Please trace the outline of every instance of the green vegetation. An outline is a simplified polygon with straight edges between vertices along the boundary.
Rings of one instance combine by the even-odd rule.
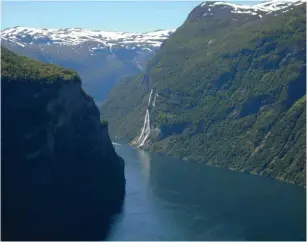
[[[17,55],[5,48],[1,46],[1,77],[3,80],[14,81],[27,81],[32,82],[43,81],[48,83],[52,83],[58,81],[72,81],[81,82],[76,72],[59,67],[55,65],[47,64],[32,60],[26,57]]]
[[[96,101],[101,102],[106,99],[109,92],[118,81],[121,78],[126,76],[135,75],[142,72],[136,64],[137,61],[142,66],[154,55],[155,49],[151,52],[147,50],[135,49],[127,49],[123,47],[115,48],[111,51],[115,52],[112,54],[109,49],[97,49],[94,54],[88,49],[96,46],[95,43],[86,43],[78,45],[78,51],[72,46],[52,44],[44,46],[43,51],[38,43],[30,46],[21,47],[6,41],[2,41],[2,45],[6,46],[15,53],[36,60],[46,63],[51,63],[59,66],[77,71],[82,81],[84,90],[87,90]]]
[[[90,218],[94,221],[108,220],[121,207],[125,193],[124,162],[116,153],[107,133],[99,124],[99,113],[92,98],[82,91],[81,82],[76,73],[51,65],[43,64],[15,54],[2,47],[1,57],[2,61],[1,86],[1,179],[3,185],[2,210],[4,215],[2,221],[5,227],[1,236],[7,240],[19,240],[34,241],[38,239],[47,240],[77,240],[89,234],[97,234],[99,238],[90,236],[91,240],[100,239],[101,228],[96,227],[90,233],[87,229],[86,234],[75,232],[82,228],[89,222],[84,220],[84,225],[78,222],[78,226],[74,225],[77,217],[84,218]],[[54,225],[54,218],[59,219],[60,223]]]
[[[100,120],[102,121],[100,122],[102,126],[107,127],[108,125],[108,121],[103,119],[104,120]]]
[[[245,22],[240,25],[226,24],[215,19],[210,21],[205,18],[193,19],[193,12],[186,21],[164,45],[149,64],[146,72],[147,80],[142,82],[140,77],[123,82],[112,91],[108,99],[101,107],[101,113],[114,123],[110,128],[110,134],[124,141],[130,141],[139,134],[142,126],[150,89],[154,88],[159,94],[155,107],[150,110],[151,126],[160,130],[160,138],[149,139],[149,149],[166,154],[203,162],[227,168],[271,176],[305,186],[305,131],[306,112],[305,108],[306,80],[306,33],[305,6],[301,5],[278,16],[269,15],[257,20]]]
[[[103,107],[100,111],[101,117],[109,121],[109,128],[110,136],[113,137],[117,136],[123,141],[128,142],[134,138],[137,132],[142,125],[147,105],[149,93],[147,96],[144,95],[150,91],[145,86],[141,84],[141,77],[139,76],[135,78],[127,78],[119,82],[114,92],[113,90],[109,95],[109,98],[104,102]],[[136,131],[133,133],[129,132],[132,130]]]

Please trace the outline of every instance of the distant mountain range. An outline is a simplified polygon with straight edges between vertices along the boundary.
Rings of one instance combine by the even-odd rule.
[[[112,32],[97,30],[90,30],[78,28],[50,29],[19,27],[12,28],[8,28],[2,31],[1,38],[23,47],[30,45],[55,45],[53,44],[71,46],[92,42],[97,44],[97,47],[93,47],[89,46],[89,50],[93,55],[100,49],[109,49],[110,51],[114,48],[118,48],[135,49],[137,46],[141,49],[151,48],[160,46],[162,41],[168,38],[169,36],[174,30],[158,30],[153,32],[141,33]]]
[[[83,87],[94,97],[96,101],[103,101],[111,88],[118,82],[120,78],[142,72],[148,61],[160,47],[160,46],[175,30],[160,30],[152,32],[142,33],[133,33],[98,31],[77,28],[55,29],[47,29],[20,27],[15,27],[6,29],[1,32],[1,41],[2,45],[19,54],[48,63],[53,63],[68,68],[73,69],[78,72],[83,80]]]

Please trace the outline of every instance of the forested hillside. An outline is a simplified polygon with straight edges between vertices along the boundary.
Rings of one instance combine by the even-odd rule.
[[[147,67],[145,75],[127,79],[115,88],[100,109],[101,113],[110,123],[110,131],[113,138],[123,142],[130,142],[140,146],[140,140],[144,140],[143,148],[178,157],[207,163],[226,168],[270,176],[305,186],[305,131],[306,112],[305,108],[306,80],[306,8],[305,3],[296,4],[280,10],[267,13],[260,10],[252,14],[233,11],[234,7],[218,3],[207,2],[197,7],[192,11],[183,25],[166,41]],[[148,120],[144,122],[146,110],[149,114]],[[145,130],[148,123],[150,128],[149,132]]]
[[[117,155],[111,142],[106,125],[101,124],[98,110],[92,98],[81,89],[81,80],[76,72],[52,65],[39,62],[15,54],[5,48],[1,47],[1,198],[1,235],[3,240],[23,241],[68,240],[95,240],[104,239],[108,230],[108,224],[112,216],[122,208],[125,192],[124,160]]]

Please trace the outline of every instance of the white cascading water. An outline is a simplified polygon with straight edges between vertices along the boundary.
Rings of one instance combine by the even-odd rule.
[[[150,117],[149,110],[147,107],[146,113],[142,130],[137,142],[139,145],[139,147],[143,146],[148,137],[149,137],[150,133]],[[149,97],[148,104],[148,108],[149,107],[151,103],[151,98],[153,93],[153,89],[152,88]]]
[[[145,142],[150,134],[150,118],[149,111],[147,108],[144,122],[144,124],[141,135],[140,136],[138,141],[139,145],[139,147],[143,146]]]
[[[150,106],[151,98],[152,96],[153,90],[152,88],[149,96],[148,104],[148,108]]]
[[[158,98],[158,93],[156,93],[154,97],[153,103],[152,106],[155,107],[155,103],[157,96]]]

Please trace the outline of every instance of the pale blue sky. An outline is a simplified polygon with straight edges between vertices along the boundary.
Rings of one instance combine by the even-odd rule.
[[[2,1],[1,29],[9,27],[20,26],[46,28],[66,28],[73,27],[93,29],[109,31],[143,32],[161,29],[170,29],[179,27],[184,21],[191,10],[203,1],[121,1],[42,1],[8,1]],[[243,1],[239,2],[233,1],[229,1],[234,3],[249,4],[254,4],[256,1]]]

